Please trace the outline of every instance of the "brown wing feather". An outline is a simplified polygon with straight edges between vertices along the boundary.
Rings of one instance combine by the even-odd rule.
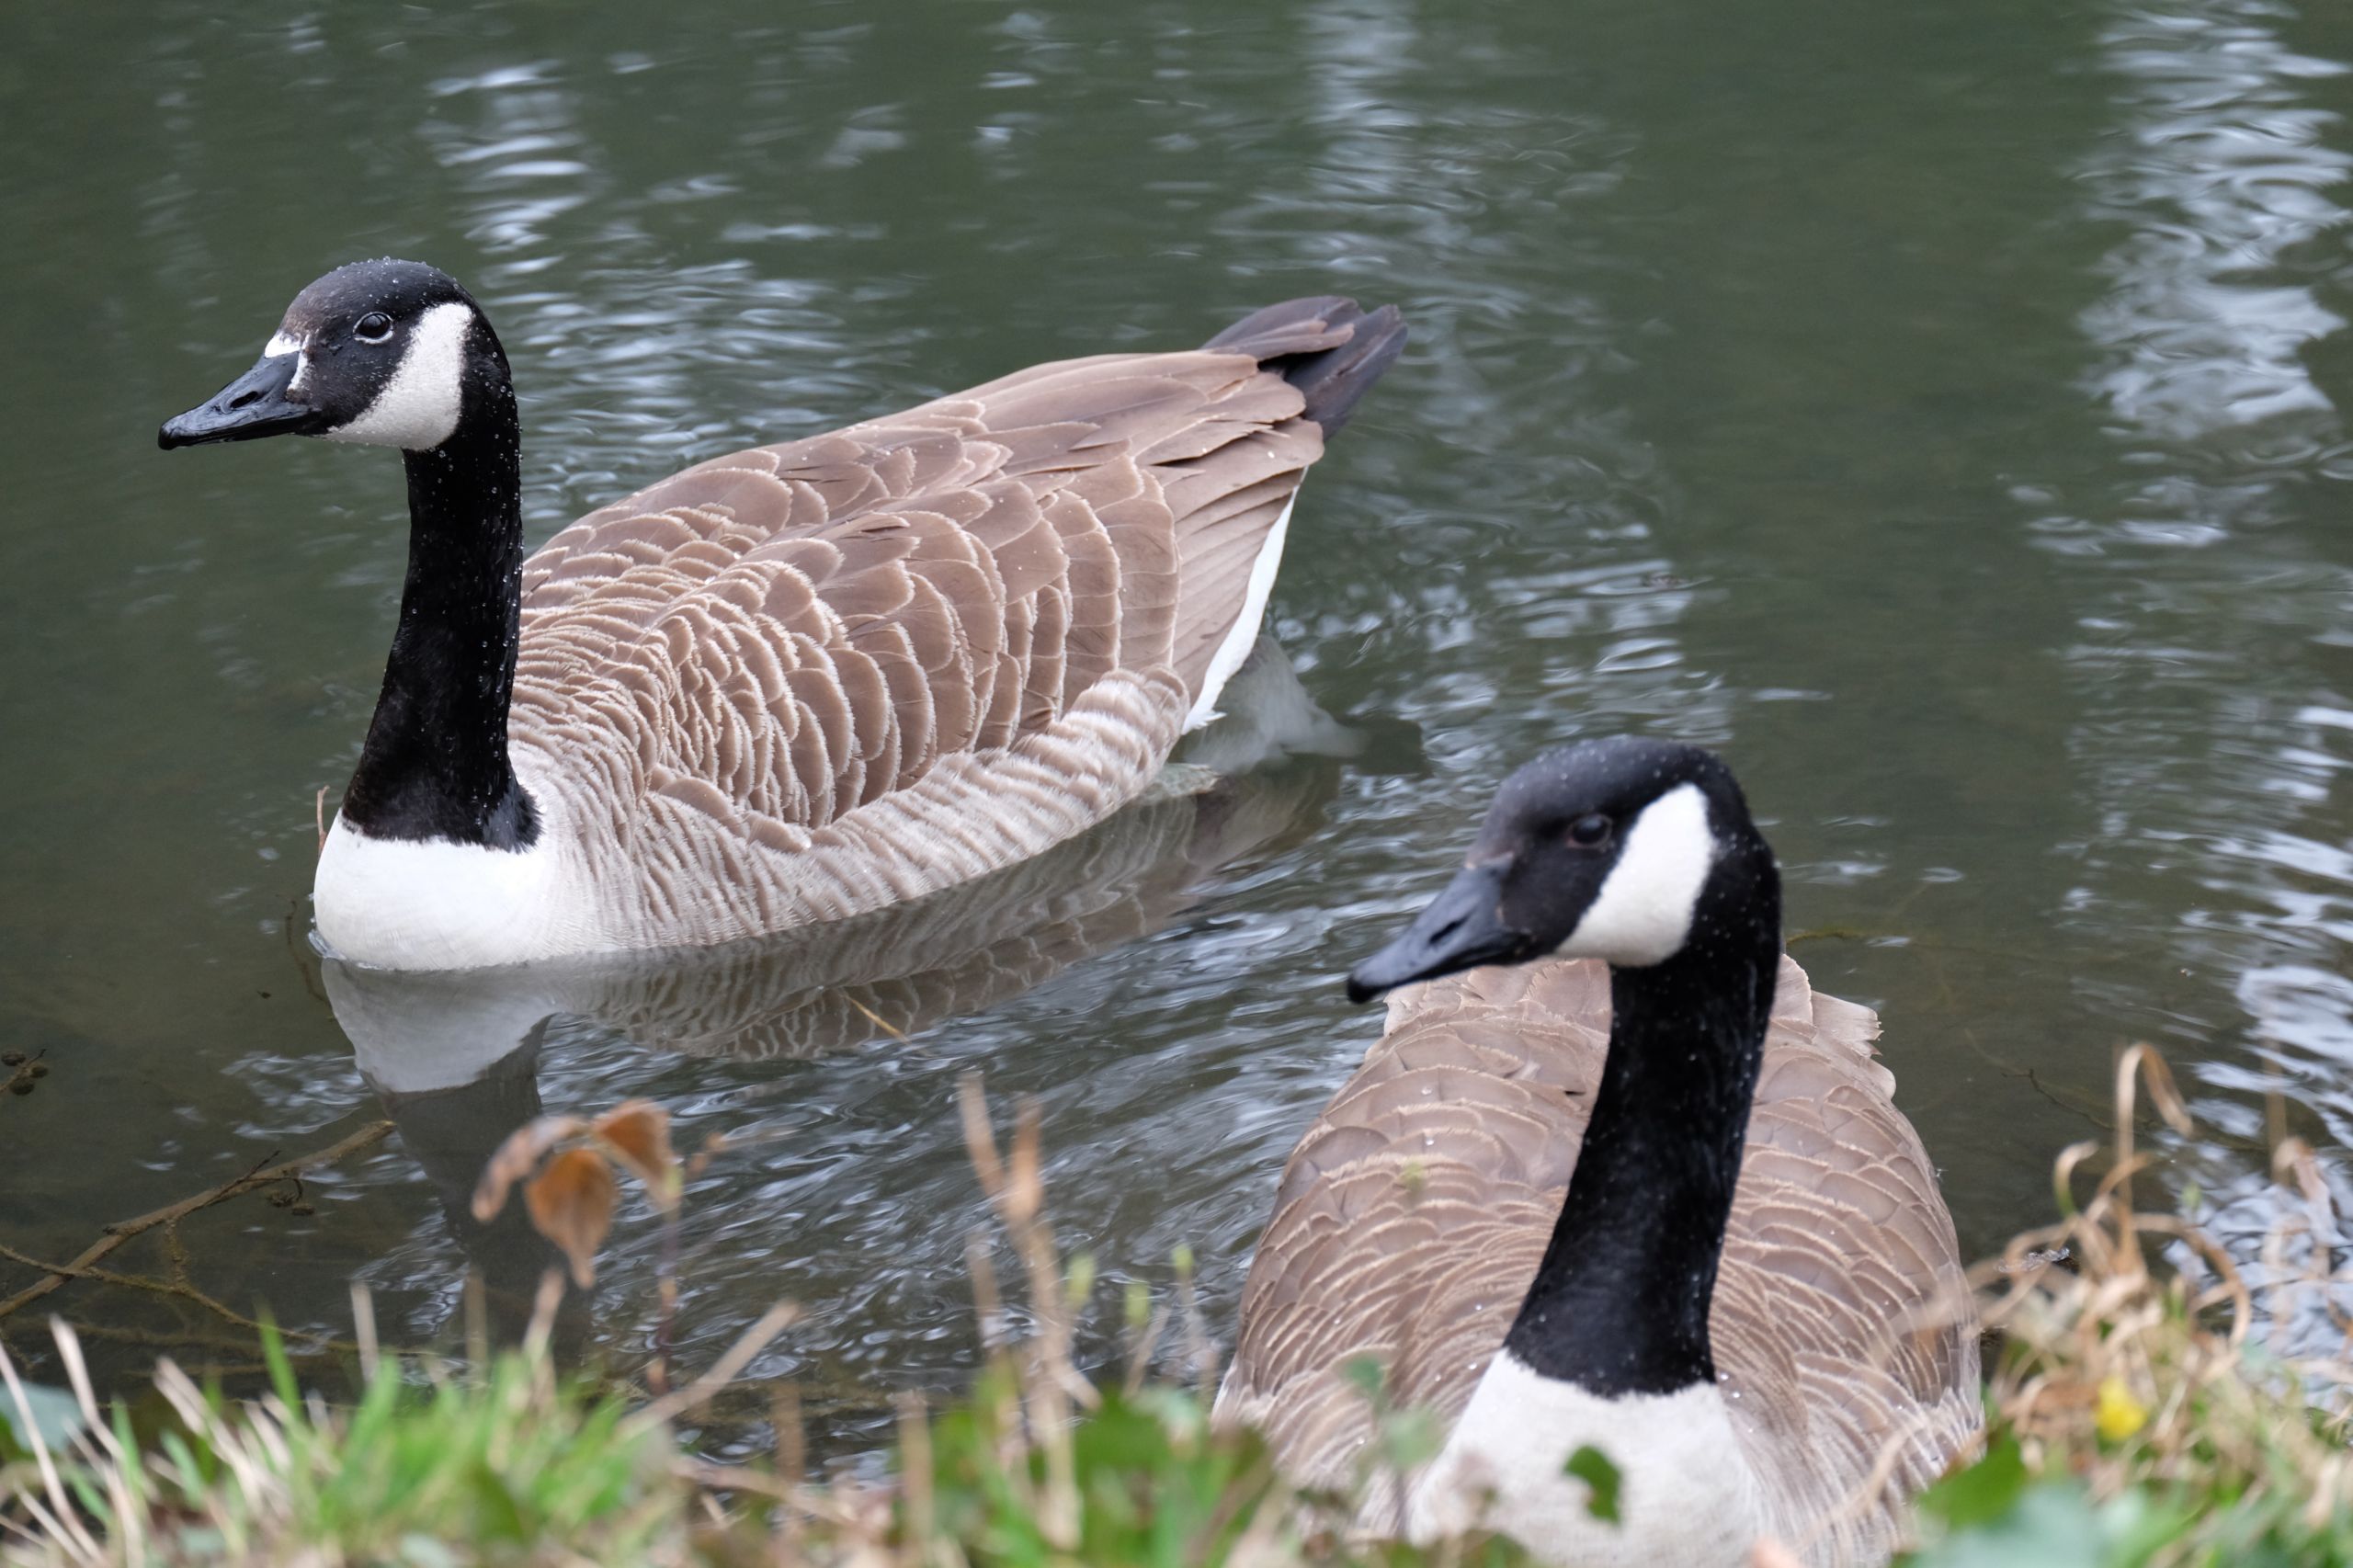
[[[1233,625],[1257,547],[1322,444],[1294,390],[1251,358],[1209,353],[1100,358],[1038,369],[886,421],[702,463],[567,527],[526,564],[520,706],[539,717],[580,708],[613,686],[671,698],[667,712],[631,704],[665,770],[717,785],[738,808],[812,828],[922,776],[941,755],[1001,747],[1050,725],[1109,671],[1172,668],[1192,698],[1211,650]],[[747,760],[775,752],[778,739],[790,767],[764,778]]]
[[[1371,1430],[1371,1411],[1340,1368],[1366,1355],[1386,1367],[1389,1397],[1455,1418],[1502,1339],[1540,1260],[1568,1182],[1608,1042],[1608,971],[1596,961],[1557,961],[1479,971],[1395,994],[1386,1033],[1291,1154],[1245,1288],[1233,1363],[1219,1398],[1219,1418],[1259,1426],[1293,1479],[1311,1486],[1347,1488]],[[1877,1021],[1867,1009],[1813,995],[1799,966],[1785,959],[1710,1326],[1716,1359],[1744,1415],[1743,1439],[1772,1497],[1779,1533],[1819,1563],[1883,1556],[1898,1502],[1930,1478],[1975,1426],[1978,1368],[1975,1337],[1933,1307],[1966,1301],[1954,1231],[1917,1136],[1889,1098],[1893,1081],[1870,1052]],[[1894,1461],[1883,1485],[1863,1484],[1887,1448]],[[1376,1518],[1398,1501],[1385,1490],[1371,1504]],[[1915,1335],[1910,1321],[1942,1323]]]
[[[1261,365],[1258,349],[1338,351],[1356,327],[1324,322],[1302,304],[1284,331],[1234,349],[1094,358],[1040,366],[889,418],[703,462],[571,524],[527,562],[512,734],[540,759],[533,788],[558,777],[592,864],[619,858],[640,882],[608,922],[641,941],[703,941],[828,917],[939,887],[1035,851],[1115,809],[1148,783],[1199,696],[1212,656],[1243,611],[1252,569],[1324,437],[1281,363]],[[785,874],[755,863],[767,851],[828,851]]]

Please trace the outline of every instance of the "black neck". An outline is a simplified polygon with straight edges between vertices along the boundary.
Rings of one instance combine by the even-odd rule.
[[[399,619],[379,700],[342,809],[343,817],[375,838],[437,839],[509,849],[529,846],[537,835],[536,815],[509,763],[507,717],[518,647],[522,536],[519,497],[519,419],[503,365],[479,364],[469,368],[463,415],[455,432],[438,448],[405,453],[411,519],[408,562]]]
[[[1731,919],[1701,909],[1686,949],[1660,965],[1612,971],[1612,1028],[1601,1080],[1562,1212],[1506,1346],[1534,1370],[1601,1394],[1661,1393],[1715,1380],[1707,1320],[1744,1147],[1779,962],[1779,892],[1768,857],[1761,887],[1751,884]]]

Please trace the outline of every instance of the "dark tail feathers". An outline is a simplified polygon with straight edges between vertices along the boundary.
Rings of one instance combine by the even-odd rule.
[[[1305,415],[1319,425],[1327,437],[1344,426],[1359,400],[1401,352],[1408,335],[1405,322],[1394,304],[1366,312],[1349,299],[1326,296],[1294,300],[1265,307],[1232,325],[1204,345],[1204,348],[1250,354],[1279,373],[1303,395]]]

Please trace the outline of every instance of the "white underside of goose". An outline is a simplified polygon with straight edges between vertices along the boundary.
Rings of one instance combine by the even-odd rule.
[[[1699,1384],[1670,1393],[1605,1397],[1538,1373],[1506,1351],[1498,1351],[1437,1459],[1415,1484],[1408,1502],[1408,1530],[1414,1540],[1429,1543],[1479,1528],[1499,1530],[1534,1550],[1544,1561],[1586,1568],[1745,1568],[1764,1525],[1760,1491],[1735,1437],[1729,1411],[1717,1388]],[[1570,1456],[1589,1445],[1619,1470],[1618,1522],[1595,1517],[1588,1483],[1563,1471]]]

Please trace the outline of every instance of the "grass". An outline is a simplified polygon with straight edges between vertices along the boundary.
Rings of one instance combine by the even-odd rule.
[[[975,1083],[966,1085],[962,1109],[974,1167],[1022,1266],[1028,1338],[1007,1340],[1007,1296],[978,1236],[969,1255],[988,1362],[969,1395],[939,1414],[904,1395],[892,1477],[809,1476],[791,1392],[779,1392],[774,1454],[756,1462],[716,1466],[683,1450],[672,1424],[727,1384],[793,1313],[781,1305],[701,1376],[647,1403],[552,1369],[546,1341],[562,1283],[551,1276],[522,1347],[457,1369],[377,1353],[366,1298],[357,1297],[359,1399],[340,1409],[301,1391],[277,1334],[262,1333],[273,1388],[260,1400],[233,1403],[165,1360],[155,1375],[168,1415],[142,1423],[94,1401],[73,1330],[51,1320],[72,1391],[25,1390],[0,1354],[0,1562],[10,1566],[251,1563],[260,1568],[571,1563],[860,1568],[1051,1564],[1514,1568],[1528,1559],[1505,1541],[1460,1542],[1434,1554],[1347,1540],[1350,1499],[1300,1496],[1282,1481],[1256,1435],[1210,1429],[1213,1364],[1186,1284],[1170,1304],[1129,1298],[1130,1371],[1122,1385],[1098,1388],[1072,1360],[1074,1321],[1094,1281],[1085,1257],[1063,1266],[1045,1218],[1037,1115],[1025,1106],[1009,1146],[1001,1150]],[[478,1203],[493,1211],[517,1190],[585,1278],[613,1202],[608,1166],[636,1175],[665,1215],[674,1211],[681,1168],[654,1108],[635,1102],[591,1121],[552,1118],[519,1131],[491,1163]],[[1172,1333],[1199,1376],[1191,1386],[1148,1381],[1144,1368]],[[1426,1457],[1421,1424],[1404,1413],[1389,1420],[1382,1452],[1412,1461]]]
[[[164,1363],[157,1377],[174,1419],[142,1434],[119,1407],[105,1418],[88,1399],[71,1329],[60,1329],[59,1347],[74,1376],[84,1427],[62,1443],[18,1444],[0,1471],[0,1562],[17,1568],[153,1563],[327,1568],[357,1563],[450,1568],[462,1564],[824,1565],[833,1568],[963,1564],[1311,1564],[1512,1568],[1527,1560],[1504,1542],[1467,1543],[1437,1554],[1348,1543],[1339,1505],[1291,1494],[1252,1434],[1211,1432],[1198,1392],[1165,1385],[1095,1392],[1051,1443],[1034,1442],[1017,1371],[1000,1361],[966,1399],[936,1417],[913,1400],[904,1407],[895,1484],[842,1474],[816,1483],[789,1461],[719,1467],[682,1452],[666,1419],[683,1405],[642,1404],[551,1371],[542,1339],[464,1376],[382,1359],[355,1406],[336,1409],[300,1393],[274,1334],[267,1335],[276,1388],[260,1400],[233,1403]]]
[[[2182,1217],[2136,1209],[2132,1183],[2148,1163],[2133,1147],[2137,1092],[2144,1087],[2159,1116],[2184,1134],[2191,1125],[2162,1061],[2143,1046],[2120,1059],[2116,1094],[2117,1147],[2086,1201],[2075,1202],[2073,1178],[2098,1151],[2082,1144],[2061,1155],[2054,1182],[2061,1221],[2014,1239],[2002,1260],[1981,1270],[1983,1321],[2005,1341],[1989,1390],[1990,1427],[1983,1453],[1921,1499],[1922,1548],[1906,1560],[1919,1568],[2249,1568],[2353,1564],[2353,1322],[2332,1314],[2343,1339],[2333,1357],[2295,1356],[2263,1340],[2262,1324],[2287,1325],[2300,1294],[2332,1302],[2344,1282],[2329,1267],[2334,1218],[2313,1150],[2292,1139],[2275,1150],[2274,1178],[2304,1199],[2303,1216],[2275,1232],[2265,1247],[2264,1287],[2251,1288],[2231,1256]],[[2074,1270],[2032,1261],[2065,1255]],[[2154,1266],[2152,1249],[2185,1267]]]
[[[464,1371],[374,1353],[362,1302],[358,1403],[336,1409],[302,1392],[274,1335],[266,1335],[273,1392],[240,1403],[161,1364],[162,1419],[98,1408],[69,1329],[54,1325],[73,1390],[0,1392],[0,1562],[12,1565],[251,1562],[271,1568],[535,1563],[857,1565],[1335,1565],[1509,1568],[1527,1560],[1506,1540],[1461,1541],[1428,1551],[1348,1540],[1351,1499],[1296,1494],[1254,1435],[1209,1429],[1210,1356],[1188,1301],[1131,1301],[1128,1375],[1114,1385],[1084,1378],[1070,1358],[1074,1316],[1093,1286],[1084,1258],[1063,1264],[1045,1218],[1035,1115],[1026,1111],[1002,1151],[976,1089],[967,1089],[964,1120],[976,1170],[1019,1261],[1029,1336],[1009,1341],[1005,1292],[977,1240],[971,1259],[988,1361],[968,1394],[940,1412],[904,1395],[892,1475],[810,1475],[790,1390],[779,1391],[775,1453],[735,1466],[712,1465],[682,1450],[672,1423],[732,1379],[790,1314],[781,1307],[710,1370],[651,1403],[551,1370],[542,1333]],[[2023,1235],[1979,1273],[1981,1312],[2004,1342],[1990,1385],[1987,1442],[1922,1499],[1915,1568],[2171,1568],[2175,1565],[2353,1564],[2353,1370],[2343,1358],[2294,1358],[2266,1339],[2298,1291],[2326,1286],[2327,1247],[2275,1236],[2258,1290],[2186,1220],[2134,1207],[2136,1100],[2186,1130],[2187,1119],[2160,1061],[2138,1049],[2120,1063],[2115,1149],[2072,1148],[2056,1171],[2057,1223]],[[1387,1414],[1373,1463],[1407,1469],[1429,1454],[1434,1428],[1418,1412]],[[2279,1149],[2276,1175],[2312,1201],[2315,1240],[2333,1236],[2312,1151],[2291,1142]],[[1181,1336],[1189,1382],[1153,1381],[1143,1370],[1170,1336]],[[505,1174],[519,1184],[532,1167],[518,1155]]]
[[[84,1427],[63,1453],[32,1452],[16,1461],[10,1524],[28,1528],[0,1550],[8,1563],[416,1564],[580,1560],[608,1562],[685,1562],[686,1525],[673,1471],[676,1448],[667,1429],[635,1416],[623,1400],[553,1376],[542,1345],[496,1358],[478,1377],[452,1378],[433,1368],[413,1377],[389,1358],[379,1366],[355,1407],[336,1411],[301,1394],[277,1334],[264,1334],[274,1392],[255,1403],[234,1403],[163,1362],[156,1380],[171,1418],[142,1434],[120,1405],[103,1418],[89,1396],[74,1336],[60,1325],[57,1345],[73,1375]]]

